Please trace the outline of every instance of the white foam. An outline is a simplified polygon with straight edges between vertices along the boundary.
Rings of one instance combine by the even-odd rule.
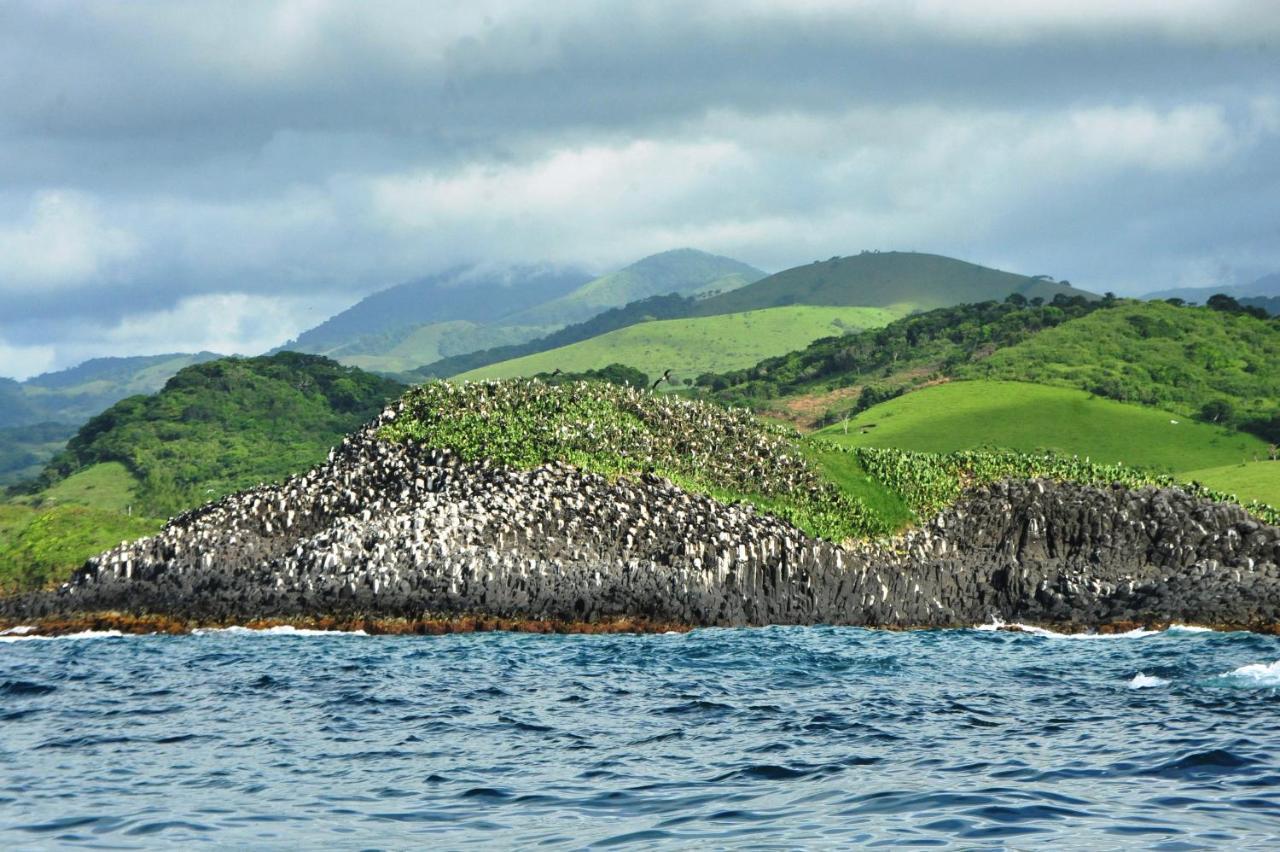
[[[1155,688],[1168,685],[1170,681],[1154,676],[1148,676],[1140,672],[1128,682],[1128,688],[1133,689]]]
[[[36,635],[30,635],[30,630],[35,628],[29,628],[21,634],[0,635],[0,643],[10,643],[26,641],[80,640],[85,639],[118,638],[126,635],[117,630],[95,631],[91,630],[68,634],[54,636]]]
[[[1036,626],[1019,623],[1006,623],[994,617],[990,623],[976,626],[974,629],[981,631],[994,631],[1004,629],[1021,632],[1043,637],[1062,639],[1113,639],[1140,638],[1157,635],[1162,631],[1137,628],[1121,633],[1104,634],[1094,633],[1060,633]]]
[[[0,636],[21,636],[29,634],[38,629],[34,626],[28,625],[19,625],[0,631]]]
[[[1216,632],[1211,628],[1195,625],[1171,624],[1166,633],[1211,633]]]
[[[1240,667],[1230,672],[1224,673],[1221,677],[1244,681],[1251,685],[1262,686],[1280,686],[1280,660],[1270,664],[1251,664]]]
[[[308,629],[295,627],[291,625],[280,625],[266,628],[256,629],[239,626],[234,626],[223,628],[198,628],[192,631],[194,635],[228,634],[243,635],[277,635],[300,636],[368,636],[364,630],[346,631]]]

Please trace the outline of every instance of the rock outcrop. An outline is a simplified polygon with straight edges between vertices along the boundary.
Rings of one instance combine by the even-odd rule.
[[[691,494],[654,475],[611,480],[557,463],[522,472],[463,462],[451,453],[376,439],[377,421],[336,448],[327,463],[282,484],[246,491],[180,516],[154,537],[123,545],[89,561],[62,590],[1,601],[0,614],[13,620],[105,611],[165,614],[177,618],[227,621],[324,615],[421,618],[471,614],[578,622],[620,616],[696,625],[837,624],[900,627],[968,626],[996,619],[1088,627],[1124,622],[1180,621],[1248,627],[1280,624],[1280,528],[1262,525],[1237,506],[1203,501],[1176,489],[1099,488],[1037,480],[1005,482],[978,490],[925,525],[895,539],[843,547],[817,540],[755,509]]]

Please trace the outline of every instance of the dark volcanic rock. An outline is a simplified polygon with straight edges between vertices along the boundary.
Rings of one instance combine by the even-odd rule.
[[[1249,626],[1280,623],[1280,529],[1260,524],[1235,505],[1207,503],[1174,489],[1097,488],[1040,481],[1008,482],[973,492],[963,502],[900,538],[845,548],[809,538],[792,526],[742,505],[727,506],[652,476],[610,480],[560,464],[519,472],[462,462],[450,453],[376,440],[377,422],[344,442],[324,465],[285,483],[244,492],[178,517],[158,535],[113,549],[87,563],[61,591],[0,601],[0,614],[24,618],[110,610],[220,620],[335,615],[414,618],[469,613],[578,622],[619,615],[702,625],[826,623],[889,626],[966,626],[997,619],[1088,626],[1131,621],[1181,621]]]

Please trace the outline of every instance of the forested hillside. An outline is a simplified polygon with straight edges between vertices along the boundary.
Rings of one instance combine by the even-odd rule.
[[[938,309],[899,319],[879,329],[818,340],[803,349],[763,361],[749,368],[717,374],[711,372],[697,377],[697,385],[712,392],[719,401],[761,408],[782,397],[844,390],[843,405],[852,408],[861,393],[862,407],[949,372],[965,362],[1026,339],[1039,332],[1115,304],[1112,300],[1090,300],[1060,296],[1050,303],[1015,295],[1002,302],[990,301]]]
[[[1015,345],[1003,347],[978,362],[958,365],[951,373],[957,377],[1015,380],[1079,388],[1107,398],[1158,407],[1210,422],[1245,429],[1272,441],[1280,441],[1280,320],[1261,319],[1242,312],[1150,302],[1125,302],[1037,334]]]
[[[37,487],[49,487],[79,471],[107,462],[120,462],[136,478],[139,509],[153,515],[171,514],[242,487],[294,473],[318,461],[343,435],[375,416],[384,404],[404,390],[402,385],[317,356],[282,352],[271,357],[223,359],[183,369],[158,394],[124,399],[87,423],[46,468]]]

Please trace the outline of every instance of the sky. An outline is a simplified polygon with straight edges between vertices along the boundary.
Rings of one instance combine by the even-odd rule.
[[[464,263],[555,263],[608,271],[655,252],[687,246],[731,256],[770,271],[866,249],[930,251],[1030,275],[1048,274],[1091,290],[1135,294],[1168,287],[1238,283],[1280,270],[1280,3],[1275,0],[791,0],[464,2],[85,2],[0,0],[0,375],[21,378],[99,356],[206,350],[255,355],[379,289]]]

